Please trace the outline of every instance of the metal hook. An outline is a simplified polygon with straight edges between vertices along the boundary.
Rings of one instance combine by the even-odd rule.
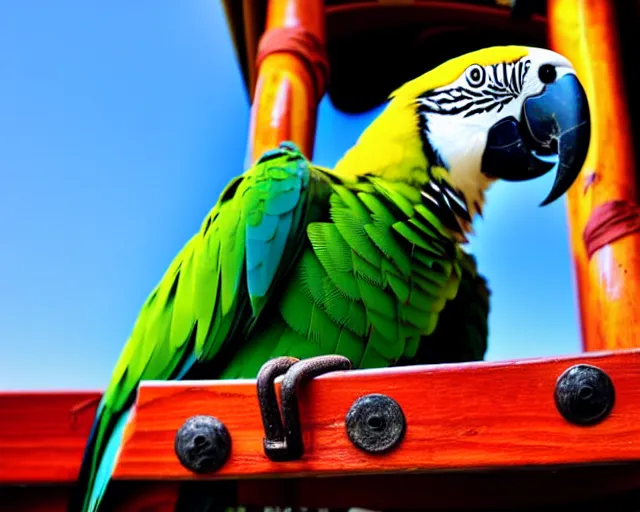
[[[268,361],[261,368],[257,377],[257,391],[259,404],[265,435],[263,442],[264,450],[268,457],[271,452],[278,453],[284,449],[285,451],[287,445],[282,421],[275,391],[274,382],[277,377],[286,373],[293,365],[299,361],[297,358],[289,357],[279,357]]]
[[[301,429],[297,396],[298,386],[303,380],[334,371],[347,370],[351,368],[351,363],[349,359],[338,355],[329,355],[300,360],[289,357],[282,357],[271,360],[264,364],[258,375],[257,384],[259,401],[265,434],[263,442],[264,450],[267,457],[274,461],[287,461],[300,459],[304,451]],[[283,374],[285,375],[281,387],[282,417],[279,412],[274,384],[275,378]]]

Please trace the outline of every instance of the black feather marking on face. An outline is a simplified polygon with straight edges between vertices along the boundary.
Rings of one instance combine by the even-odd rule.
[[[463,114],[463,117],[468,117],[481,113],[495,110],[499,112],[509,103],[518,97],[522,91],[523,84],[532,62],[528,59],[521,59],[513,62],[497,64],[483,68],[475,64],[468,67],[465,73],[467,84],[448,88],[442,88],[432,91],[428,91],[417,98],[417,110],[420,119],[426,118],[428,114],[449,115]]]
[[[433,146],[430,142],[428,137],[429,131],[428,121],[426,116],[418,110],[418,129],[421,139],[423,152],[427,160],[427,164],[430,166],[438,166],[447,168],[445,163],[438,151]]]
[[[418,117],[418,126],[424,153],[429,166],[438,166],[447,169],[446,163],[436,148],[431,144],[429,136],[429,116],[434,115],[452,116],[461,114],[465,118],[487,112],[499,112],[520,95],[532,62],[527,57],[516,61],[483,67],[477,64],[470,65],[465,71],[466,84],[426,92],[417,98],[416,112]],[[445,181],[437,181],[430,175],[430,180],[421,192],[422,204],[430,211],[449,229],[455,232],[464,233],[460,221],[467,223],[471,222],[468,204],[464,194]]]

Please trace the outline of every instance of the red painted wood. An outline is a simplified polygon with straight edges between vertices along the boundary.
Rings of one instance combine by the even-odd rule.
[[[468,507],[507,507],[565,502],[605,496],[609,493],[640,488],[640,464],[574,468],[566,465],[640,461],[640,350],[595,354],[572,357],[501,363],[480,363],[369,371],[342,372],[317,378],[301,388],[301,414],[307,451],[302,461],[278,464],[269,462],[261,451],[262,430],[256,401],[254,381],[183,383],[143,383],[134,416],[116,472],[117,492],[110,493],[118,511],[170,512],[175,502],[176,480],[194,478],[178,464],[173,453],[173,435],[184,419],[194,414],[212,414],[223,420],[232,434],[233,448],[230,460],[217,476],[239,477],[238,502],[245,505],[257,504],[307,506],[417,507],[424,510],[450,510]],[[0,421],[0,484],[31,483],[30,487],[0,487],[1,510],[63,512],[68,490],[65,486],[42,487],[42,482],[71,483],[76,473],[99,393],[13,393],[0,395],[0,414],[14,421]],[[407,437],[396,451],[386,456],[370,457],[351,446],[344,433],[344,415],[356,397],[369,392],[383,392],[395,398],[403,406],[408,422]],[[579,362],[593,363],[609,373],[616,388],[616,403],[610,417],[596,427],[582,428],[568,424],[556,411],[552,396],[556,378],[568,367]],[[382,471],[393,473],[414,470],[413,474],[365,475]],[[266,481],[249,479],[267,475],[284,478]],[[161,479],[163,483],[121,481],[134,479],[145,480]],[[312,473],[331,476],[320,479],[306,477]],[[534,471],[517,471],[532,466],[539,468]],[[403,486],[402,494],[388,493]],[[331,477],[337,473],[359,476]]]
[[[301,395],[301,413],[306,450],[303,460],[284,463],[273,463],[264,456],[262,448],[263,431],[253,381],[197,383],[146,383],[140,388],[135,418],[129,426],[115,474],[116,479],[185,479],[194,477],[178,462],[173,449],[175,432],[188,417],[198,414],[208,414],[218,417],[229,429],[233,445],[230,459],[218,473],[198,478],[234,477],[331,475],[416,470],[452,470],[640,461],[640,350],[575,357],[500,363],[481,363],[368,371],[343,372],[318,378],[302,388]],[[553,396],[556,379],[568,366],[587,360],[608,372],[616,387],[616,402],[611,415],[598,426],[587,428],[575,426],[564,420],[556,410]],[[385,456],[370,456],[356,449],[346,437],[344,417],[355,398],[370,392],[384,393],[396,399],[404,409],[408,426],[404,441],[396,450]]]
[[[616,354],[599,354],[574,358],[490,364],[486,363],[344,373],[318,378],[302,390],[302,415],[308,451],[303,461],[278,465],[269,462],[261,452],[262,433],[253,381],[205,383],[189,388],[189,383],[171,384],[143,383],[136,414],[117,471],[118,478],[189,478],[173,455],[173,435],[184,419],[193,414],[206,413],[218,416],[228,425],[235,443],[231,459],[220,474],[244,476],[277,470],[285,474],[340,471],[405,469],[416,448],[423,452],[408,465],[429,469],[456,467],[465,468],[509,465],[638,460],[637,435],[638,351]],[[7,483],[71,482],[75,478],[99,393],[7,393],[0,395],[0,414],[11,421],[0,421],[0,482]],[[599,426],[586,429],[570,425],[557,414],[552,398],[554,381],[564,368],[578,361],[593,361],[609,372],[616,384],[617,400],[612,416]],[[374,459],[354,450],[344,435],[343,417],[354,398],[366,392],[384,392],[396,398],[404,408],[410,426],[402,446],[391,455]]]
[[[99,392],[42,392],[16,393],[0,393],[0,484],[19,483],[61,483],[75,481],[86,442],[100,396]]]

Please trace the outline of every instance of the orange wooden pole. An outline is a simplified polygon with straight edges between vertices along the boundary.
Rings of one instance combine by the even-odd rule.
[[[255,89],[250,123],[249,156],[251,163],[265,151],[274,148],[283,140],[290,140],[297,144],[307,157],[312,158],[316,123],[317,105],[324,91],[327,69],[325,53],[325,25],[323,0],[269,0],[265,32],[260,42],[257,58],[258,77]]]
[[[637,194],[631,129],[622,76],[619,47],[614,9],[616,2],[605,0],[548,0],[548,16],[551,47],[572,61],[589,97],[592,120],[592,142],[582,173],[582,180],[568,192],[568,207],[569,227],[580,302],[584,350],[593,350],[640,347],[640,231],[631,232],[602,246],[589,257],[584,240],[585,227],[598,224],[598,216],[593,215],[613,201],[624,202],[632,209],[636,208]],[[607,227],[605,233],[612,233],[612,227]]]

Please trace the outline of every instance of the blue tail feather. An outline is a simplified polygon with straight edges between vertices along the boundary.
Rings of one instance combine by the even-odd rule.
[[[111,435],[105,447],[104,451],[97,469],[93,485],[91,489],[87,508],[87,512],[97,512],[99,506],[104,496],[112,475],[117,458],[126,425],[131,412],[131,408],[118,419],[114,427]]]

